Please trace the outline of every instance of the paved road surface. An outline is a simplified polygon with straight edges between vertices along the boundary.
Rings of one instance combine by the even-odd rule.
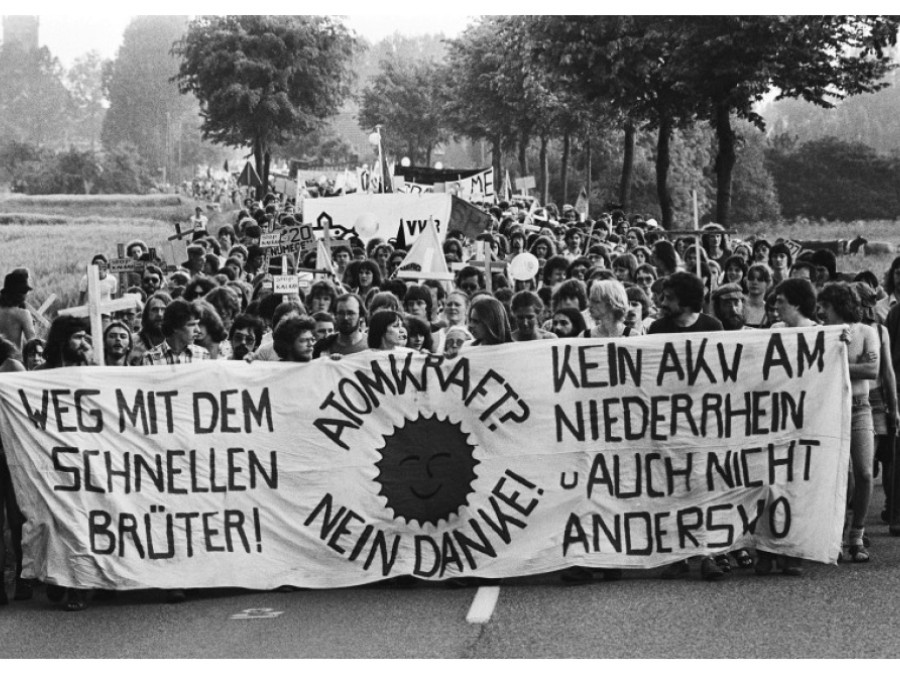
[[[41,592],[33,600],[0,607],[0,658],[166,657],[285,658],[495,658],[499,657],[680,658],[852,658],[900,656],[900,538],[890,537],[877,517],[883,504],[880,493],[873,504],[870,525],[872,563],[831,566],[808,563],[804,577],[757,577],[750,571],[736,571],[718,583],[703,582],[695,567],[690,578],[671,581],[658,580],[658,571],[626,572],[624,580],[574,587],[564,586],[552,575],[503,581],[491,617],[481,625],[466,621],[479,589],[455,589],[418,582],[409,588],[383,586],[326,591],[268,592],[209,590],[181,605],[164,604],[162,592],[127,592],[108,602],[96,602],[84,613],[66,613],[50,605]],[[272,615],[278,616],[235,619],[234,615]]]

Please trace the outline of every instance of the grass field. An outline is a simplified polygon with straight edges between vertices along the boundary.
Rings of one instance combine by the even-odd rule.
[[[173,223],[186,221],[200,203],[182,197],[170,195],[153,195],[149,196],[123,195],[76,197],[65,195],[54,195],[47,197],[22,197],[0,198],[0,277],[15,267],[27,267],[33,272],[35,289],[29,300],[35,306],[39,306],[52,294],[57,294],[57,300],[48,312],[49,317],[54,316],[57,310],[77,303],[79,282],[94,254],[103,253],[112,258],[117,256],[117,244],[139,238],[152,247],[157,247],[168,259],[173,253],[166,238],[175,232]],[[231,219],[227,214],[207,213],[211,233]],[[184,248],[175,250],[179,257]]]
[[[78,284],[94,254],[101,252],[112,258],[116,257],[116,244],[138,238],[159,249],[167,259],[173,255],[166,238],[175,232],[173,223],[186,221],[192,214],[195,206],[204,204],[177,195],[35,196],[3,195],[0,199],[0,277],[15,267],[28,267],[35,276],[35,290],[31,297],[31,303],[38,307],[53,293],[59,298],[47,314],[51,318],[58,309],[76,304],[78,297]],[[772,241],[779,237],[795,239],[853,239],[860,233],[870,240],[900,243],[900,224],[890,220],[846,223],[805,223],[759,224],[737,228],[742,239],[756,234]],[[893,254],[875,256],[838,256],[838,271],[849,273],[871,268],[881,279],[893,259]],[[215,233],[219,226],[233,222],[234,211],[225,213],[207,212],[210,232]]]

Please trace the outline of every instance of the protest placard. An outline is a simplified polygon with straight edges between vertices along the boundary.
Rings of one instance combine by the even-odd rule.
[[[834,563],[840,548],[845,503],[850,430],[849,375],[840,326],[603,340],[542,341],[465,350],[455,359],[406,351],[368,352],[305,364],[215,362],[152,368],[73,368],[5,374],[0,389],[0,431],[25,517],[25,575],[70,587],[163,588],[234,586],[253,588],[350,586],[402,575],[435,580],[470,575],[492,578],[553,572],[573,565],[648,569],[692,556],[749,548]]]

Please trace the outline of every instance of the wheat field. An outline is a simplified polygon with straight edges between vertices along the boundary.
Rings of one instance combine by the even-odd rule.
[[[79,283],[95,253],[104,253],[110,258],[117,258],[117,244],[139,239],[156,248],[168,259],[173,255],[180,257],[183,249],[171,245],[166,239],[175,232],[174,223],[187,221],[198,202],[174,195],[152,195],[148,197],[125,195],[74,197],[67,195],[53,195],[48,197],[20,197],[0,198],[0,277],[17,267],[26,267],[32,271],[35,289],[28,299],[33,306],[39,306],[54,293],[58,297],[46,315],[52,319],[58,310],[77,303]],[[211,232],[228,221],[226,213],[207,212]]]

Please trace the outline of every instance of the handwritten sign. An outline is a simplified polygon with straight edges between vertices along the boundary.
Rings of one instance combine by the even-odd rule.
[[[25,516],[25,575],[73,587],[341,587],[402,575],[435,580],[470,575],[492,578],[544,573],[575,565],[611,568],[648,568],[697,555],[749,548],[834,563],[841,545],[850,433],[849,376],[840,326],[803,329],[531,342],[469,349],[453,360],[411,352],[368,352],[305,364],[218,362],[141,369],[88,367],[6,374],[0,392],[0,433]]]

